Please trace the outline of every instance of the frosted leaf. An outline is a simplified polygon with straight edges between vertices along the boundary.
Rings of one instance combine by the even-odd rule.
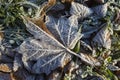
[[[50,31],[58,40],[60,42],[65,46],[71,49],[73,49],[78,41],[82,36],[80,32],[80,30],[78,26],[78,23],[77,16],[74,15],[72,16],[67,19],[66,17],[62,17],[58,19],[51,16],[47,16],[46,21],[46,23],[47,27]]]
[[[99,47],[103,47],[107,49],[110,49],[111,47],[111,45],[110,32],[109,30],[106,26],[102,28],[96,35],[93,39],[93,42],[97,44]]]
[[[56,38],[55,38],[44,31],[39,27],[30,21],[26,22],[26,26],[29,32],[34,36],[33,38],[29,38],[24,41],[16,50],[17,51],[21,54],[22,54],[22,61],[26,69],[33,73],[38,74],[42,73],[46,73],[47,75],[51,73],[51,71],[52,71],[59,67],[63,67],[62,68],[71,60],[73,54],[74,55],[78,57],[92,66],[94,62],[94,66],[98,65],[100,64],[96,64],[96,62],[100,63],[95,59],[93,58],[88,56],[81,53],[79,54],[77,54],[70,50],[70,45],[74,46],[72,44],[81,38],[80,32],[77,32],[78,27],[73,25],[72,21],[70,24],[69,21],[72,19],[68,18],[71,19],[69,20],[62,18],[59,19],[61,20],[58,20],[57,26],[62,26],[60,27],[56,27],[55,29],[57,33],[57,29],[58,31],[58,37],[59,35],[62,42],[61,42]],[[55,27],[55,19],[54,21],[53,19],[54,23],[51,25]],[[69,44],[67,44],[68,42],[66,41],[70,41]],[[87,61],[86,59],[87,56]],[[64,28],[65,27],[67,28]]]
[[[45,32],[43,31],[35,25],[33,23],[29,22],[26,24],[30,26],[27,26],[27,27],[29,30],[30,31],[38,32],[39,36],[38,35],[38,39],[34,39],[30,38],[26,39],[18,49],[20,54],[21,53],[23,55],[22,59],[24,64],[26,68],[30,70],[31,72],[36,73],[44,73],[48,74],[53,70],[59,67],[63,67],[67,62],[68,61],[71,59],[71,55],[65,50],[63,45],[56,40],[51,36],[50,36]],[[32,65],[31,62],[37,61],[36,62],[36,63]],[[36,29],[33,29],[34,28]],[[37,30],[38,29],[40,30]]]
[[[108,8],[108,4],[106,3],[107,4],[100,5],[92,8],[92,9],[94,12],[95,13],[100,17],[105,17],[107,13]]]
[[[78,3],[73,2],[71,3],[70,14],[73,15],[74,15],[78,16],[79,19],[81,19],[90,15],[94,12],[89,8],[83,5]]]

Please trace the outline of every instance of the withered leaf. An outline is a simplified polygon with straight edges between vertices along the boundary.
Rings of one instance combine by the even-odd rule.
[[[24,65],[30,72],[38,74],[42,73],[46,73],[48,75],[53,70],[54,70],[59,67],[63,67],[71,60],[72,56],[71,54],[72,54],[80,58],[84,61],[91,65],[99,65],[101,64],[100,63],[93,58],[92,57],[89,59],[85,60],[86,56],[88,58],[90,57],[81,53],[80,54],[80,55],[75,53],[69,49],[71,49],[74,48],[75,44],[81,37],[81,35],[78,28],[76,20],[73,20],[71,16],[68,20],[66,17],[59,18],[57,22],[53,18],[49,17],[52,22],[46,22],[47,25],[49,23],[49,25],[47,26],[56,27],[51,30],[55,31],[55,30],[57,31],[52,34],[58,34],[59,38],[55,38],[44,31],[39,27],[30,21],[28,21],[25,23],[28,31],[35,37],[33,38],[29,38],[24,41],[20,46],[21,47],[18,47],[16,51],[18,51],[21,55],[22,53],[22,60],[24,64]],[[96,64],[96,62],[98,62],[99,64]],[[60,39],[61,41],[58,40]]]
[[[40,11],[40,14],[38,14],[38,17],[41,17],[39,16],[44,17],[49,8],[50,8],[55,5],[56,1],[57,0],[48,0],[48,2],[44,4],[43,5]]]
[[[110,35],[110,31],[107,26],[104,26],[96,35],[93,39],[93,43],[94,41],[93,45],[95,43],[96,44],[100,47],[105,47],[103,48],[110,49],[111,47],[111,42]]]
[[[12,72],[12,64],[8,63],[7,65],[7,63],[5,64],[1,63],[3,64],[0,64],[0,71],[5,72]]]
[[[59,39],[59,43],[60,42],[65,46],[71,49],[73,49],[78,41],[82,36],[80,32],[79,26],[78,25],[77,16],[73,15],[74,16],[68,17],[70,18],[62,17],[58,19],[51,16],[47,16],[46,23],[47,27],[52,34],[57,38],[58,41]]]
[[[78,3],[72,2],[71,5],[70,13],[71,15],[75,15],[78,16],[79,19],[81,19],[90,15],[94,12],[89,8],[83,5]]]
[[[48,0],[48,5],[52,6],[55,5],[56,1],[57,0]]]
[[[88,26],[84,28],[82,28],[83,32],[82,30],[83,37],[81,38],[90,38],[92,33],[96,32],[99,28],[100,27],[94,27]]]
[[[46,26],[44,22],[42,17],[38,18],[33,18],[25,17],[24,19],[32,21],[32,22],[38,26],[43,30],[49,34],[52,35],[51,32],[50,33]]]
[[[95,7],[90,8],[95,12],[93,13],[95,13],[100,17],[105,17],[107,13],[108,8],[108,4],[107,3],[105,4],[99,5]]]
[[[26,23],[26,25],[27,27],[31,33],[32,34],[34,35],[36,39],[34,39],[30,38],[23,42],[21,46],[20,46],[18,50],[19,50],[19,54],[20,52],[23,56],[22,58],[23,62],[27,69],[30,68],[28,69],[34,73],[44,73],[49,74],[50,72],[58,67],[63,67],[71,58],[70,54],[68,54],[68,53],[65,49],[63,45],[56,40],[51,36],[47,34],[47,33],[42,30],[37,26],[31,22],[30,22]],[[38,61],[33,65],[32,66],[31,68],[30,65],[26,62],[28,61]]]

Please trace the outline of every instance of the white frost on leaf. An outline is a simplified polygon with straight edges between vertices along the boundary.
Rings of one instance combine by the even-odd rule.
[[[95,13],[100,17],[105,17],[107,13],[108,9],[108,4],[106,3],[107,4],[100,5],[92,8],[92,9],[94,12]]]
[[[93,11],[89,8],[81,4],[74,2],[71,3],[70,14],[73,15],[79,16],[78,17],[79,19],[83,19],[83,18],[87,17],[93,13]]]
[[[107,49],[110,49],[111,48],[111,44],[110,33],[110,29],[109,31],[108,26],[107,28],[106,26],[102,28],[96,35],[93,39],[93,42],[96,43],[99,47],[103,47]]]
[[[58,19],[55,18],[51,16],[47,16],[46,21],[46,23],[47,27],[50,31],[58,40],[60,42],[63,44],[65,45],[63,46],[69,47],[67,48],[73,49],[78,41],[79,40],[80,40],[82,36],[80,32],[80,30],[78,24],[77,16],[74,15],[72,16],[67,19],[66,17],[62,17]]]
[[[27,69],[34,73],[44,73],[48,74],[53,70],[59,67],[63,67],[67,62],[67,61],[71,60],[71,55],[68,53],[67,52],[62,44],[60,43],[51,36],[49,35],[37,26],[31,22],[26,23],[27,25],[27,27],[31,33],[36,33],[36,31],[39,36],[33,35],[38,38],[36,39],[34,39],[30,38],[26,39],[18,49],[19,53],[21,53],[23,55],[22,59],[24,64]],[[36,61],[37,62],[33,65],[31,65],[31,62],[29,66],[29,61],[34,61],[32,62]]]
[[[69,19],[62,17],[64,18],[61,18],[57,21],[50,17],[49,16],[50,20],[48,21],[53,21],[46,24],[48,24],[47,26],[51,27],[51,30],[55,31],[56,29],[56,33],[53,33],[54,37],[57,32],[59,39],[55,38],[44,31],[39,27],[30,21],[28,21],[25,23],[28,31],[34,36],[33,38],[29,38],[24,41],[16,50],[17,51],[21,54],[22,54],[22,61],[26,69],[33,73],[37,74],[46,73],[48,75],[52,71],[60,67],[64,67],[72,58],[72,55],[74,55],[78,57],[83,61],[91,65],[95,66],[99,66],[101,64],[98,64],[99,63],[98,60],[95,59],[84,54],[83,53],[77,54],[69,49],[71,49],[74,45],[81,37],[78,26],[76,25],[75,24],[77,24],[76,21],[74,25],[74,23],[73,23],[70,21],[72,17],[69,18]],[[59,41],[60,38],[62,42]],[[69,44],[66,43],[70,42],[69,43]],[[72,47],[69,46],[72,45]],[[64,39],[64,43],[63,41]],[[50,24],[51,23],[53,24]],[[96,63],[97,61],[97,64]]]

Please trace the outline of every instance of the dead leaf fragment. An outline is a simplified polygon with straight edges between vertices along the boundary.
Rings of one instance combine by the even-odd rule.
[[[91,8],[94,12],[96,14],[100,17],[105,17],[107,13],[108,9],[108,4],[106,2],[106,4],[95,6],[97,7],[93,7]]]
[[[48,0],[48,5],[52,6],[56,4],[56,0]]]
[[[83,5],[84,4],[75,3],[77,2],[72,2],[71,5],[70,14],[73,15],[79,16],[78,17],[79,19],[83,19],[83,18],[87,17],[93,13],[93,11],[89,8]]]
[[[47,28],[44,22],[43,23],[43,18],[42,17],[38,18],[31,18],[27,17],[23,19],[30,20],[31,21],[42,29],[49,34],[52,35],[51,33]]]
[[[40,15],[38,16],[44,18],[44,15],[45,17],[47,10],[48,12],[48,9],[52,7],[56,4],[56,0],[48,0],[48,2],[43,5],[41,9]]]
[[[2,64],[4,63],[0,64],[0,71],[5,72],[12,72],[12,64]]]
[[[107,49],[110,49],[111,47],[111,41],[110,36],[110,32],[107,26],[106,26],[102,28],[96,35],[93,39],[93,44],[95,44],[99,46],[99,47],[103,47]]]
[[[16,50],[17,51],[21,54],[22,54],[22,61],[26,69],[33,73],[38,74],[44,73],[48,75],[49,74],[54,70],[59,67],[63,67],[62,68],[70,61],[72,57],[71,55],[74,55],[80,58],[84,61],[88,63],[89,64],[94,65],[93,64],[89,63],[90,62],[92,62],[89,58],[89,60],[91,61],[88,61],[83,58],[87,57],[88,58],[90,57],[88,56],[81,53],[80,54],[80,55],[75,53],[70,50],[69,45],[70,44],[65,43],[65,45],[64,45],[55,38],[48,34],[39,27],[30,21],[29,20],[26,24],[26,26],[28,30],[34,37],[35,38],[29,38],[24,41]],[[75,42],[81,38],[79,36],[81,36],[80,33],[76,33],[76,30],[77,26],[74,26],[71,22],[71,26],[68,26],[68,24],[63,22],[65,22],[66,18],[61,18],[59,25],[61,25],[61,29],[59,32],[59,28],[57,29],[61,38],[61,40],[65,40],[65,39],[69,41],[73,41]],[[67,31],[63,32],[64,26],[68,27]],[[100,64],[96,64],[93,62],[95,65],[99,65]],[[72,43],[73,45],[73,42],[69,43],[71,44]],[[73,36],[71,39],[72,34]],[[77,35],[77,38],[73,38],[76,37]],[[64,35],[67,34],[66,36]],[[82,56],[84,55],[84,57]]]
[[[57,41],[51,36],[49,35],[34,24],[30,22],[29,21],[26,25],[30,32],[34,35],[36,39],[30,39],[30,38],[23,42],[23,44],[19,47],[18,51],[23,55],[22,59],[25,66],[25,67],[34,73],[44,73],[49,74],[50,72],[58,67],[65,67],[63,66],[67,63],[64,62],[71,60],[71,57],[64,48],[64,46]],[[34,65],[33,63],[31,68],[30,66],[28,63],[26,63],[30,61],[37,61]]]

